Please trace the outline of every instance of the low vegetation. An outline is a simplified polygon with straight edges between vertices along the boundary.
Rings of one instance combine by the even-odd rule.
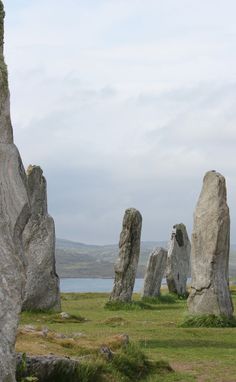
[[[160,304],[164,303],[168,304],[172,304],[177,302],[178,298],[176,295],[172,294],[161,294],[160,296],[156,297],[143,297],[142,300],[144,303],[155,304]]]
[[[150,304],[148,304],[142,301],[134,301],[130,302],[114,301],[109,301],[104,305],[105,309],[107,309],[111,311],[125,310],[127,311],[134,310],[149,309],[153,309],[152,305]]]
[[[233,318],[229,318],[225,316],[217,316],[213,314],[208,315],[206,313],[205,315],[187,316],[185,318],[181,324],[179,325],[182,327],[189,328],[193,327],[198,328],[202,327],[213,328],[221,328],[232,327],[236,327],[236,320],[233,316]]]
[[[235,380],[236,370],[235,356],[236,342],[236,328],[228,326],[222,328],[220,317],[209,317],[207,321],[192,325],[186,325],[187,320],[186,313],[186,300],[180,300],[171,295],[163,294],[161,298],[141,300],[140,296],[135,294],[133,303],[128,305],[107,303],[109,296],[104,293],[94,293],[80,294],[70,293],[62,295],[62,310],[70,315],[64,319],[59,315],[51,312],[26,312],[22,313],[16,348],[18,352],[42,355],[53,354],[80,360],[80,366],[77,371],[82,382],[102,381],[116,382],[125,381],[165,382],[172,381],[231,382]],[[236,302],[236,287],[232,292],[234,303]]]
[[[153,371],[159,370],[164,371],[170,371],[169,364],[165,363],[161,365],[150,362],[144,352],[136,345],[128,344],[119,348],[112,356],[109,360],[100,355],[92,354],[85,362],[82,358],[77,366],[68,368],[68,363],[62,359],[50,372],[47,378],[43,382],[99,382],[111,380],[112,381],[128,381],[140,380],[144,378]],[[24,357],[22,362],[17,369],[17,380],[20,382],[27,382],[32,381],[36,382],[38,380],[35,376],[24,377],[25,373],[26,365],[24,365]]]

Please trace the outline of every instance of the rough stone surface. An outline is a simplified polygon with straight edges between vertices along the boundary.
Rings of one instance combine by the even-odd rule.
[[[214,171],[209,171],[204,177],[202,190],[197,204],[194,216],[194,224],[192,238],[192,280],[191,291],[188,300],[188,309],[191,314],[207,314],[224,315],[230,318],[234,312],[229,289],[228,272],[230,236],[230,223],[229,210],[227,202],[225,179],[222,175]]]
[[[47,310],[51,309],[60,310],[60,302],[59,279],[56,273],[55,262],[55,232],[54,221],[47,211],[47,187],[43,172],[39,166],[29,166],[27,173],[27,179],[29,195],[31,203],[31,216],[25,228],[23,235],[23,241],[26,258],[28,262],[27,271],[26,291],[23,306],[23,310],[33,310],[38,309]]]
[[[18,321],[18,317],[21,309],[25,284],[25,268],[24,255],[22,243],[22,233],[30,215],[30,207],[26,187],[26,178],[24,168],[18,151],[16,147],[13,143],[13,137],[10,116],[9,93],[7,75],[7,71],[3,55],[3,20],[4,14],[2,2],[0,0],[0,271],[0,374],[0,382],[15,382],[15,359],[14,350]]]
[[[180,223],[173,226],[171,238],[168,251],[166,277],[168,288],[171,293],[175,293],[181,296],[185,296],[187,293],[186,285],[187,287],[187,279],[189,274],[190,268],[190,259],[191,245],[188,236],[186,228],[184,224]]]
[[[115,276],[113,290],[110,297],[110,300],[119,300],[125,302],[131,301],[139,259],[140,251],[141,230],[142,226],[142,217],[139,211],[135,209],[131,208],[126,210],[124,215],[122,231],[120,235],[119,248],[119,257],[117,262],[115,265]]]
[[[23,380],[28,377],[36,377],[38,382],[66,381],[75,382],[79,380],[77,370],[80,364],[79,360],[72,359],[64,357],[59,357],[54,355],[44,356],[27,356],[25,357],[21,354],[17,354],[17,371],[16,376],[18,381]],[[22,361],[25,366],[22,369]]]
[[[148,261],[147,268],[144,280],[144,286],[142,294],[143,297],[155,297],[160,296],[160,290],[163,277],[166,269],[167,259],[167,252],[165,249],[161,248],[156,248],[151,254]]]
[[[0,0],[0,143],[8,143],[13,144],[13,133],[10,115],[10,96],[8,84],[8,78],[7,67],[5,63],[3,54],[4,38],[4,17],[5,15],[2,1]]]

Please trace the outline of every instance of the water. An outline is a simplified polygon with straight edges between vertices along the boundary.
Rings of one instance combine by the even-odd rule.
[[[60,284],[61,292],[82,292],[80,293],[89,292],[106,292],[108,293],[112,291],[113,285],[113,279],[91,278],[61,278],[60,280]],[[134,288],[134,292],[140,292],[143,286],[143,279],[136,279]],[[164,279],[163,282],[165,281]]]

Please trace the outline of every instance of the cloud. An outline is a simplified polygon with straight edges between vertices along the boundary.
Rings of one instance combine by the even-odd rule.
[[[236,30],[234,16],[236,9],[235,2],[229,0],[224,4],[220,1],[207,0],[203,3],[189,0],[157,2],[153,0],[141,1],[92,0],[84,1],[27,0],[14,2],[6,0],[6,36],[5,51],[10,77],[12,114],[15,139],[26,166],[30,163],[42,165],[48,181],[49,207],[51,214],[55,217],[58,236],[93,243],[107,243],[117,241],[125,208],[132,206],[141,210],[144,219],[142,239],[167,240],[173,224],[183,221],[191,232],[193,213],[204,173],[212,168],[221,171],[227,178],[230,205],[233,206],[236,183],[234,156],[236,115],[235,111],[236,81],[235,71],[236,57],[234,46]],[[232,233],[235,229],[236,216],[232,208]]]

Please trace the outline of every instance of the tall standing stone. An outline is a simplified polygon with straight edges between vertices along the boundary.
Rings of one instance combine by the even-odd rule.
[[[202,190],[197,204],[194,216],[194,224],[192,236],[192,276],[191,291],[188,300],[188,309],[191,314],[207,314],[224,315],[231,318],[233,312],[233,307],[229,289],[228,271],[230,240],[230,224],[229,209],[227,203],[227,196],[225,180],[222,175],[214,171],[209,171],[204,177]]]
[[[185,296],[187,293],[187,279],[189,274],[190,268],[190,259],[191,245],[188,236],[186,228],[184,224],[180,223],[173,226],[171,238],[168,251],[167,264],[167,269],[166,276],[169,292],[178,294],[180,296]]]
[[[0,143],[7,144],[13,144],[13,131],[11,122],[10,111],[10,95],[8,83],[8,73],[6,64],[4,58],[4,19],[5,15],[4,8],[2,1],[0,0]]]
[[[110,300],[117,300],[125,302],[131,302],[139,258],[140,252],[141,228],[142,228],[142,217],[139,211],[135,209],[131,208],[126,210],[124,215],[122,231],[120,235],[119,248],[119,257],[117,262],[115,265],[115,274],[114,285],[113,290],[110,297]]]
[[[142,294],[142,297],[156,297],[160,296],[160,290],[163,277],[166,269],[167,259],[167,252],[165,249],[161,248],[156,248],[151,254],[149,258],[146,272],[144,280],[144,286]]]
[[[16,337],[17,326],[22,305],[25,283],[25,269],[24,254],[22,242],[22,233],[30,215],[30,208],[26,185],[26,178],[24,168],[18,151],[13,142],[13,135],[10,114],[10,108],[7,67],[5,63],[3,54],[4,32],[4,11],[3,4],[0,0],[0,186],[0,294],[0,382],[15,382],[15,360],[14,349]]]
[[[28,262],[27,271],[27,277],[25,299],[23,305],[23,310],[33,310],[37,309],[46,310],[52,309],[56,310],[60,310],[60,300],[59,279],[56,273],[55,260],[55,228],[53,218],[48,214],[47,203],[47,184],[42,169],[38,166],[29,166],[27,173],[27,181],[32,213],[23,233],[23,240],[26,258]]]

